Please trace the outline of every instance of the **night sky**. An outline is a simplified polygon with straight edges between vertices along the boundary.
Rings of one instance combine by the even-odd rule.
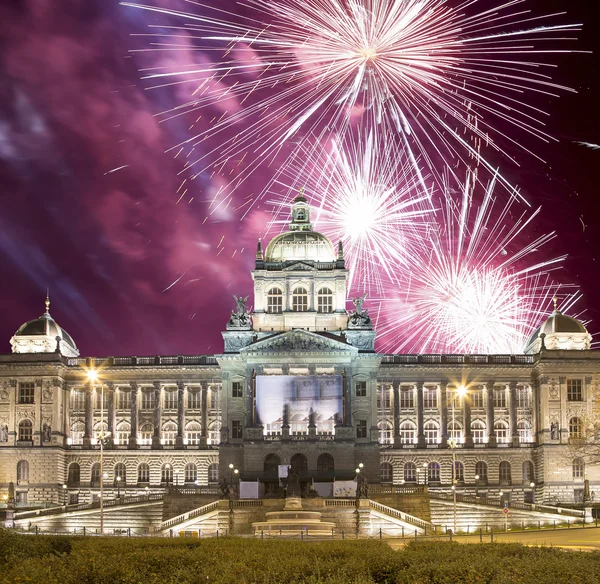
[[[10,352],[9,339],[21,323],[43,314],[46,287],[50,286],[53,317],[73,336],[83,355],[200,354],[222,352],[221,334],[233,304],[232,293],[249,295],[256,242],[270,216],[265,206],[254,211],[242,221],[234,206],[205,220],[208,202],[215,187],[209,176],[197,182],[177,205],[181,165],[164,151],[186,137],[186,121],[160,124],[154,114],[178,104],[177,91],[145,91],[138,69],[165,59],[198,60],[198,54],[136,55],[127,52],[145,43],[131,34],[147,32],[147,24],[165,22],[164,17],[120,6],[116,0],[3,0],[0,4],[0,296],[0,352]],[[559,236],[547,249],[548,257],[566,253],[570,256],[558,280],[579,284],[584,295],[578,306],[593,333],[600,330],[600,256],[598,171],[600,151],[578,145],[577,140],[600,145],[600,16],[593,13],[594,0],[540,0],[529,3],[535,9],[568,11],[564,21],[585,23],[576,49],[595,53],[551,56],[558,66],[553,79],[579,91],[545,103],[549,132],[561,141],[554,145],[533,145],[548,164],[520,154],[521,168],[504,163],[504,173],[517,183],[533,206],[543,205],[543,219],[535,224],[540,231],[556,230]],[[252,189],[258,192],[271,176],[272,168],[255,174]],[[182,6],[179,0],[155,0],[162,6]],[[222,0],[220,5],[235,11],[235,2]]]

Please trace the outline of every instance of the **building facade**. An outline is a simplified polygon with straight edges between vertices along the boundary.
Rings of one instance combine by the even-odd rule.
[[[157,492],[174,485],[201,489],[220,480],[258,482],[266,495],[278,491],[281,468],[296,467],[306,488],[326,489],[333,479],[353,479],[359,466],[371,483],[428,484],[430,489],[457,490],[492,499],[569,504],[600,497],[600,472],[587,467],[577,447],[591,421],[600,419],[600,352],[590,350],[591,337],[580,322],[555,310],[529,341],[522,355],[383,355],[374,350],[376,333],[361,298],[354,299],[354,310],[346,311],[347,274],[342,247],[312,229],[309,206],[301,194],[294,202],[289,231],[274,238],[263,251],[259,241],[254,272],[254,311],[246,310],[247,298],[238,297],[223,334],[225,351],[220,355],[82,358],[74,341],[52,318],[47,301],[44,315],[21,326],[11,340],[12,354],[0,355],[0,494],[23,505],[87,502],[99,496],[102,475],[105,497]]]

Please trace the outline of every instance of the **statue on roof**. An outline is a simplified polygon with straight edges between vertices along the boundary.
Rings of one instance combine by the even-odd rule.
[[[363,295],[352,300],[355,307],[355,310],[349,315],[348,328],[372,329],[372,322],[367,309],[363,309],[364,302],[366,298],[366,291]]]
[[[230,319],[227,325],[228,330],[234,329],[235,330],[251,330],[251,321],[250,314],[246,307],[246,303],[249,297],[238,296],[234,294],[233,296],[237,307],[231,311]]]

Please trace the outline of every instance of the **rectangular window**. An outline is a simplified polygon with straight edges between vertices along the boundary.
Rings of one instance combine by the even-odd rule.
[[[377,401],[377,407],[380,408],[387,409],[391,407],[391,388],[382,384],[381,386],[378,386]]]
[[[470,392],[471,404],[472,409],[480,409],[484,408],[484,398],[482,390],[474,390]]]
[[[579,379],[567,379],[567,401],[583,401],[583,380]]]
[[[210,408],[214,410],[219,408],[219,388],[213,385],[210,389]]]
[[[400,408],[414,408],[414,392],[413,388],[401,388],[400,393]]]
[[[233,422],[232,420],[232,438],[235,439],[242,439],[243,435],[242,426],[242,422],[238,420],[234,420]]]
[[[130,410],[131,406],[131,392],[124,390],[119,390],[118,395],[118,409],[123,410]]]
[[[506,401],[506,388],[500,389],[494,389],[494,407],[499,408],[507,408]]]
[[[20,382],[19,385],[19,404],[34,404],[34,398],[35,386],[34,382]]]
[[[201,392],[198,390],[188,390],[188,409],[201,409]]]
[[[357,438],[367,438],[367,421],[365,420],[358,420],[357,423],[356,430],[356,434]]]
[[[437,389],[424,387],[423,390],[424,408],[437,408],[438,406],[437,393]]]
[[[164,392],[164,408],[167,410],[173,410],[177,409],[177,390],[168,390]]]
[[[85,391],[72,390],[71,397],[71,410],[84,410],[85,406]]]
[[[155,405],[154,394],[154,390],[143,390],[142,393],[141,405],[141,409],[154,409]]]
[[[243,383],[240,381],[234,381],[232,384],[232,397],[235,398],[242,398],[243,396]]]
[[[108,408],[108,397],[109,391],[103,391],[99,388],[96,388],[95,393],[95,409],[98,410],[104,409],[106,412]]]
[[[356,396],[359,397],[366,397],[367,395],[367,382],[365,381],[357,381],[356,384]]]
[[[69,496],[69,503],[70,505],[74,505],[79,504],[79,494],[77,493],[70,493]]]
[[[519,387],[516,392],[517,408],[526,408],[530,407],[530,393],[528,388],[524,387]]]

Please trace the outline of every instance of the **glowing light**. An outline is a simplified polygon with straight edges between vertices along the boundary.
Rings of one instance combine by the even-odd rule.
[[[90,382],[95,383],[98,381],[99,377],[97,371],[93,369],[89,369],[86,373],[87,377]]]

